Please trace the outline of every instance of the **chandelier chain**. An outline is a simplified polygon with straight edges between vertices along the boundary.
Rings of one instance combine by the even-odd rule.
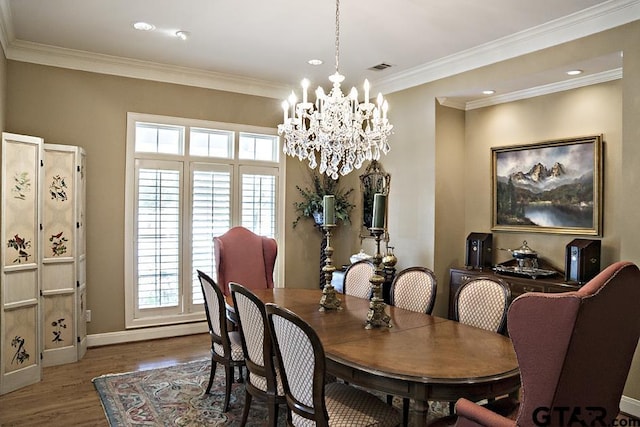
[[[336,73],[339,73],[339,54],[340,42],[339,44],[340,33],[339,18],[340,20],[339,5],[339,0],[336,0],[336,21],[335,25],[336,29],[335,34],[335,61]]]

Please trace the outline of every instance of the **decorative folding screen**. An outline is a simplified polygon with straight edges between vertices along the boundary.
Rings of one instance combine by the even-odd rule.
[[[44,144],[42,138],[2,133],[2,209],[0,225],[2,281],[0,289],[0,395],[41,380],[42,367],[78,361],[86,351],[86,260],[84,224],[85,213],[85,153],[80,147]]]

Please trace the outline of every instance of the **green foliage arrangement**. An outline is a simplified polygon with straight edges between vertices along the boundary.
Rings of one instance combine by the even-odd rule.
[[[334,195],[335,199],[335,209],[336,221],[342,221],[350,224],[350,214],[355,205],[350,202],[349,197],[353,192],[353,188],[345,190],[339,186],[339,179],[335,180],[325,175],[320,176],[315,172],[311,172],[311,176],[312,186],[304,189],[297,185],[296,188],[302,197],[302,201],[294,202],[294,206],[298,215],[293,224],[294,229],[302,217],[308,217],[315,218],[313,214],[317,215],[321,222],[321,217],[323,210],[323,199],[325,195]]]

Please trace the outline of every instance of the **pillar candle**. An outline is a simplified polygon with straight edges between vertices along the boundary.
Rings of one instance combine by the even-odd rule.
[[[335,225],[335,199],[334,195],[325,195],[323,199],[323,221],[324,225]]]
[[[373,208],[372,227],[375,228],[384,228],[385,218],[386,200],[387,196],[377,192],[374,196]]]

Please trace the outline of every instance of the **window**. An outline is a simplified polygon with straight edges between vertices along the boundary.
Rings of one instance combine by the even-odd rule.
[[[126,327],[138,327],[186,322],[204,319],[203,298],[196,271],[201,270],[215,277],[213,237],[224,233],[233,226],[241,225],[258,234],[275,237],[281,247],[280,231],[283,218],[279,145],[275,129],[269,129],[129,113],[128,118],[126,200],[125,218],[127,247],[125,251],[126,291]],[[276,263],[276,282],[281,269]]]

